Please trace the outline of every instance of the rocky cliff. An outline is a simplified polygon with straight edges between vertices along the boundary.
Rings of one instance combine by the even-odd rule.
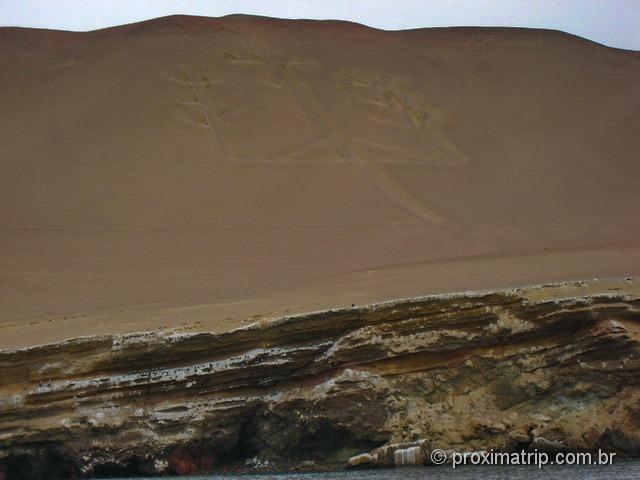
[[[318,312],[261,322],[221,334],[171,334],[149,333],[85,337],[31,348],[0,351],[0,473],[8,478],[38,478],[136,474],[195,473],[248,464],[282,468],[296,464],[311,468],[345,465],[349,457],[392,443],[426,440],[434,447],[462,450],[496,449],[517,450],[545,440],[573,450],[608,448],[628,456],[640,456],[640,297],[637,282],[630,281],[568,284],[504,291],[435,296]]]

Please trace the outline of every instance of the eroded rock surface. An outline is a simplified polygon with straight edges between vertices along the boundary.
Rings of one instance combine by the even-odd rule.
[[[310,469],[346,464],[349,458],[369,451],[381,456],[387,450],[388,463],[412,463],[426,457],[426,447],[469,451],[494,448],[512,451],[538,445],[547,448],[587,449],[608,448],[627,456],[640,456],[640,298],[636,281],[612,283],[560,285],[517,290],[436,296],[282,318],[219,334],[171,334],[147,333],[80,338],[38,347],[0,352],[0,473],[26,477],[76,476],[205,472],[237,465],[258,464],[276,468],[306,462]],[[406,452],[378,447],[408,442]],[[352,463],[369,463],[364,455]]]

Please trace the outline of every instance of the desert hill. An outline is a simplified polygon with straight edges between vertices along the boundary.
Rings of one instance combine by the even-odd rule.
[[[87,334],[175,328],[221,331],[261,317],[441,292],[502,287],[583,278],[633,276],[640,272],[640,56],[555,31],[489,28],[457,28],[386,32],[344,22],[283,20],[238,16],[215,19],[177,16],[86,33],[0,28],[0,347],[32,345]]]

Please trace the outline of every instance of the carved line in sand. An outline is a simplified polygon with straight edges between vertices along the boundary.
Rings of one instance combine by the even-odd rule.
[[[222,153],[222,158],[227,161],[274,163],[309,163],[304,154],[323,151],[319,158],[315,157],[312,163],[353,161],[353,147],[357,147],[358,154],[372,162],[440,166],[453,166],[466,164],[468,160],[445,133],[452,121],[452,115],[442,109],[428,105],[414,92],[400,86],[392,77],[359,69],[342,70],[334,78],[335,84],[364,114],[367,120],[386,125],[392,130],[403,131],[416,141],[414,147],[408,147],[400,142],[383,142],[372,137],[366,138],[359,133],[345,131],[346,127],[327,110],[321,99],[301,77],[300,70],[315,66],[304,58],[266,52],[261,54],[248,47],[247,53],[241,54],[225,51],[221,56],[223,64],[215,64],[213,79],[208,77],[201,67],[183,68],[179,74],[171,76],[169,80],[186,86],[191,98],[173,103],[177,108],[173,115],[181,122],[207,129],[215,148]],[[239,155],[224,130],[229,127],[230,117],[253,106],[239,103],[233,105],[221,100],[216,90],[233,88],[233,80],[224,74],[234,67],[247,67],[258,70],[251,73],[256,82],[281,91],[308,127],[310,133],[280,148],[265,153],[259,157],[247,157]]]
[[[207,129],[214,149],[225,162],[238,162],[293,163],[298,164],[303,163],[299,156],[315,148],[317,144],[326,143],[330,129],[320,127],[312,118],[317,112],[296,89],[297,85],[291,82],[293,75],[287,71],[287,65],[308,65],[305,61],[277,56],[275,62],[270,61],[269,57],[253,53],[241,56],[225,51],[222,55],[223,65],[216,64],[213,69],[216,73],[206,75],[201,66],[191,67],[183,67],[169,76],[169,81],[174,84],[185,85],[185,90],[179,93],[179,98],[185,98],[170,103],[172,116],[181,123]],[[312,135],[303,136],[296,142],[271,152],[266,152],[264,157],[256,158],[248,158],[238,155],[226,131],[233,116],[252,107],[252,105],[238,103],[233,105],[221,100],[220,90],[234,88],[233,79],[225,75],[230,67],[257,67],[258,71],[250,73],[257,83],[261,83],[268,87],[281,90],[300,115],[303,120],[310,128]],[[328,156],[327,161],[336,161]]]
[[[336,82],[339,88],[373,121],[387,125],[391,128],[411,131],[419,143],[419,151],[412,151],[389,145],[369,139],[358,138],[354,140],[368,149],[373,149],[396,156],[405,157],[404,161],[390,161],[390,163],[402,163],[452,166],[465,164],[469,161],[446,134],[446,130],[453,121],[453,115],[440,108],[429,105],[418,94],[403,86],[392,77],[361,69],[347,69],[336,74]]]
[[[302,67],[310,67],[310,63],[301,58],[297,59],[278,55],[270,55],[268,52],[261,57],[275,84],[285,89],[289,98],[296,106],[308,123],[316,133],[316,141],[291,153],[299,154],[306,149],[313,149],[321,142],[328,142],[341,159],[362,167],[358,170],[375,188],[383,193],[387,199],[407,212],[421,220],[430,222],[442,220],[435,210],[409,194],[381,168],[373,162],[369,161],[367,155],[362,155],[361,147],[335,121],[334,117],[326,109],[311,87],[297,75],[296,70]]]
[[[336,142],[332,140],[332,132],[336,129],[331,123],[322,105],[311,90],[299,76],[296,70],[314,67],[313,63],[301,57],[293,57],[280,54],[274,54],[263,48],[261,52],[247,46],[248,53],[240,54],[227,52],[222,56],[232,66],[249,66],[256,67],[266,75],[266,80],[261,81],[267,86],[281,90],[291,104],[297,111],[309,129],[311,134],[302,137],[297,141],[272,152],[268,152],[268,156],[261,158],[241,158],[240,161],[276,163],[305,163],[302,156],[316,149],[328,149],[330,153],[320,161],[346,161],[345,155],[336,146]]]
[[[169,76],[169,80],[173,83],[184,86],[181,97],[185,99],[172,102],[174,118],[187,125],[206,129],[211,141],[212,149],[225,161],[234,161],[236,157],[233,146],[226,137],[224,130],[224,126],[228,121],[230,117],[237,113],[239,109],[219,100],[216,94],[216,87],[222,80],[219,76],[212,78],[207,77],[201,67],[190,68],[182,67],[173,75]]]
[[[187,109],[184,121],[207,129],[214,149],[221,154],[224,161],[302,164],[301,156],[316,149],[328,149],[330,153],[326,160],[350,163],[359,166],[363,177],[385,196],[389,201],[420,220],[430,222],[443,220],[433,208],[407,192],[377,164],[379,160],[372,159],[367,150],[377,149],[391,154],[396,159],[404,154],[406,159],[387,162],[394,164],[403,164],[425,165],[424,159],[377,143],[373,140],[356,137],[345,131],[327,110],[309,85],[304,82],[296,72],[300,68],[308,68],[313,65],[306,60],[267,52],[263,54],[253,52],[242,56],[226,52],[221,57],[227,62],[236,66],[257,68],[267,75],[264,81],[269,87],[281,89],[300,114],[312,132],[295,143],[268,154],[268,158],[242,158],[237,155],[231,143],[225,136],[225,124],[229,116],[241,110],[241,106],[232,107],[216,101],[215,93],[216,85],[225,82],[221,73],[211,81],[198,66],[195,74],[186,71],[179,77],[172,77],[173,81],[188,86],[193,99],[177,103]],[[389,90],[375,75],[376,83],[372,84],[375,88],[384,88],[383,93],[387,102],[377,102],[387,109],[400,109],[402,115],[399,121],[381,116],[378,120],[392,125],[412,128],[419,132],[423,126],[431,132],[430,138],[437,141],[423,142],[426,151],[440,152],[443,158],[452,157],[454,161],[442,161],[446,165],[464,163],[464,158],[455,147],[436,131],[434,120],[426,121],[427,113],[423,110],[412,108],[409,98]],[[342,86],[349,90],[349,79],[355,80],[355,87],[359,87],[362,79],[347,72],[347,76],[339,76]],[[363,105],[377,101],[375,96],[364,95],[356,89],[355,99]]]

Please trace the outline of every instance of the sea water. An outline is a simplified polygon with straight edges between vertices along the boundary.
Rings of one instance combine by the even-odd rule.
[[[640,480],[640,460],[631,460],[627,461],[619,460],[612,465],[602,466],[564,466],[550,465],[539,468],[535,466],[466,466],[454,468],[449,466],[400,468],[393,469],[359,470],[313,473],[289,473],[275,474],[271,473],[234,475],[230,474],[176,477],[183,480],[193,479],[206,480],[343,480],[449,480],[455,479],[466,480],[480,479],[485,480]]]

